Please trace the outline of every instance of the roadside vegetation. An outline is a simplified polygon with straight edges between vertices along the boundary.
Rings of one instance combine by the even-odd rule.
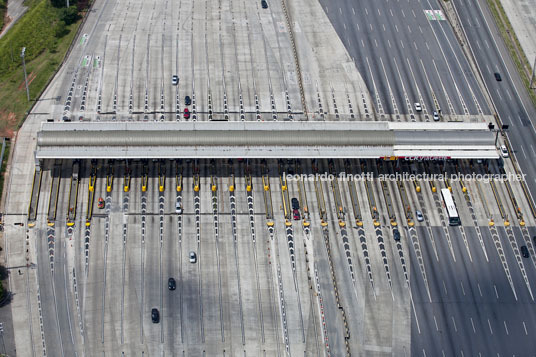
[[[35,101],[42,92],[59,67],[75,35],[79,25],[82,13],[81,9],[85,9],[88,4],[87,0],[80,0],[77,4],[74,0],[69,1],[75,5],[65,8],[65,1],[59,0],[30,0],[25,3],[29,8],[28,10],[0,41],[0,136],[11,137],[13,133],[22,123]],[[30,91],[30,102],[27,99],[22,66],[21,51],[24,46],[26,49],[25,53],[26,69]]]
[[[487,0],[487,2],[492,14],[511,57],[534,105],[536,105],[536,92],[532,89],[530,89],[530,82],[532,71],[531,65],[527,59],[518,39],[500,1],[501,0]]]

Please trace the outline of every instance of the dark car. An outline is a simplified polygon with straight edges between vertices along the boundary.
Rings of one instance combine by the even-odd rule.
[[[299,209],[300,208],[298,199],[296,198],[292,198],[291,201],[292,209],[295,210]]]
[[[168,280],[168,289],[171,290],[175,290],[176,288],[176,283],[174,278],[170,277]]]
[[[299,220],[300,218],[300,213],[298,209],[293,209],[293,216],[294,220]]]
[[[500,73],[496,72],[494,74],[496,81],[502,81],[502,79]]]
[[[398,229],[394,229],[393,232],[393,239],[396,241],[400,241],[400,231],[399,233]]]
[[[190,113],[188,109],[189,108],[184,108],[184,117],[185,119],[189,119],[190,117]]]
[[[523,257],[525,258],[529,258],[529,252],[527,247],[525,246],[521,246],[520,250]]]
[[[269,8],[268,7],[268,5],[266,0],[261,0],[261,5],[263,9]]]
[[[191,104],[191,98],[189,96],[185,96],[184,102],[185,100],[185,105],[187,106]]]
[[[533,239],[535,245],[536,243],[536,236],[533,236]]]
[[[152,308],[151,313],[152,322],[155,323],[159,323],[160,319],[159,312],[157,308]]]

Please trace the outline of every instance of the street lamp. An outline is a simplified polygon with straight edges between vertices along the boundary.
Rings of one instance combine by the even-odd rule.
[[[27,96],[27,100],[30,101],[29,89],[28,84],[27,75],[25,65],[25,52],[26,48],[24,46],[22,49],[21,55],[22,59],[23,67],[25,82]]]

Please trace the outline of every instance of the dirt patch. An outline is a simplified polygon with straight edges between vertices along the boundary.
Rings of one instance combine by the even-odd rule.
[[[17,119],[16,114],[12,112],[0,111],[0,137],[7,137],[12,138],[14,134],[14,128],[16,128],[17,123]]]

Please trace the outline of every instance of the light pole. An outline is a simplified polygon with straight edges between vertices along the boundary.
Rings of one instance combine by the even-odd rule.
[[[25,64],[25,47],[23,47],[22,50],[21,55],[22,59],[23,67],[25,82],[27,96],[27,100],[30,101],[29,90],[27,76]]]

